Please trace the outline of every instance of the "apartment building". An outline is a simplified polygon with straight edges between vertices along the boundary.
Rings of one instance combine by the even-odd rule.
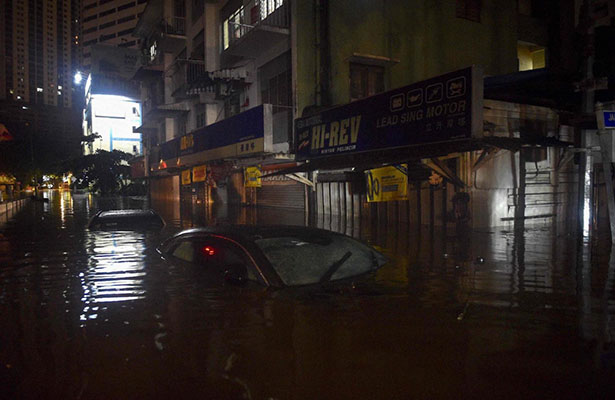
[[[563,2],[556,10],[539,0],[481,2],[465,0],[407,2],[403,1],[369,2],[316,0],[310,1],[270,0],[184,1],[150,0],[134,31],[141,41],[143,63],[135,78],[140,80],[143,111],[144,152],[152,199],[209,204],[245,204],[309,210],[312,214],[356,218],[368,215],[445,226],[455,192],[468,192],[477,215],[477,226],[490,226],[515,220],[520,209],[519,175],[546,171],[566,178],[568,186],[547,189],[557,200],[535,203],[527,213],[537,220],[557,215],[568,218],[576,185],[569,169],[554,169],[563,159],[563,153],[547,148],[524,154],[512,146],[496,154],[491,149],[504,143],[486,145],[481,136],[505,135],[521,146],[528,146],[528,136],[536,143],[547,137],[569,142],[574,140],[574,126],[560,123],[560,117],[577,109],[579,99],[574,95],[570,76],[576,72],[575,49],[570,31],[575,25],[575,1]],[[437,143],[390,143],[373,137],[378,128],[395,123],[395,117],[364,126],[367,141],[378,146],[333,148],[326,152],[306,152],[316,133],[297,132],[295,128],[330,123],[340,129],[330,115],[371,115],[382,111],[373,99],[474,65],[481,66],[485,79],[472,76],[482,89],[469,120],[487,128],[463,143],[453,140]],[[406,163],[406,187],[416,195],[376,204],[367,199],[365,173],[379,165]],[[402,135],[429,137],[426,131],[408,131]],[[464,85],[455,81],[454,92]],[[327,130],[322,135],[340,137]]]
[[[138,39],[133,35],[133,31],[140,15],[144,10],[147,0],[81,0],[81,63],[85,71],[89,71],[92,60],[92,46],[99,44],[129,48],[139,48]]]
[[[5,0],[0,8],[0,120],[10,131],[17,142],[37,137],[47,145],[36,157],[38,161],[44,159],[49,163],[75,154],[79,148],[80,109],[82,96],[72,79],[79,66],[78,54],[79,36],[79,2],[75,0]]]
[[[73,75],[77,67],[78,31],[78,2],[74,0],[53,0],[45,1],[7,0],[0,14],[0,28],[1,34],[0,53],[2,60],[0,70],[0,99],[18,101],[31,104],[56,106],[70,108],[73,104]]]

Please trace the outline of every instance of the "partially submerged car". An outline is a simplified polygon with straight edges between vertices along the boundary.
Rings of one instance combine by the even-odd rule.
[[[130,230],[153,229],[158,229],[164,227],[165,223],[163,219],[153,210],[131,209],[124,209],[120,210],[113,210],[99,211],[90,221],[88,227],[91,230]]]
[[[157,250],[166,261],[175,264],[193,267],[202,272],[208,281],[215,284],[226,282],[238,284],[248,281],[254,281],[266,286],[281,287],[309,285],[352,278],[379,269],[387,260],[383,255],[374,249],[348,236],[320,229],[294,226],[223,226],[190,229],[181,232],[164,241]]]

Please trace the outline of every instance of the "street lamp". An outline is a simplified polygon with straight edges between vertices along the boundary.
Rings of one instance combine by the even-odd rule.
[[[79,71],[77,71],[74,76],[74,82],[76,85],[80,85],[82,81],[83,78],[81,72]]]

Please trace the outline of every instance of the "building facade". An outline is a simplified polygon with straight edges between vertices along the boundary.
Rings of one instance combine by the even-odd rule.
[[[81,64],[84,71],[88,72],[92,61],[92,46],[99,44],[127,48],[139,48],[138,39],[133,36],[133,31],[140,15],[145,7],[147,0],[81,0],[81,7]]]
[[[134,32],[142,40],[143,65],[135,77],[141,81],[144,121],[139,129],[145,136],[146,170],[150,178],[152,198],[193,204],[232,203],[302,209],[320,217],[350,219],[363,217],[442,226],[454,221],[456,193],[468,193],[467,211],[474,226],[508,225],[519,221],[568,221],[575,218],[579,173],[569,161],[571,152],[562,148],[575,141],[575,127],[568,117],[578,109],[578,100],[573,94],[559,95],[554,88],[571,86],[569,76],[578,72],[574,36],[576,2],[562,2],[558,8],[548,8],[547,2],[529,0],[484,2],[467,0],[417,1],[385,1],[369,2],[317,0],[309,1],[247,0],[179,2],[151,0],[144,11]],[[469,116],[484,128],[463,145],[445,141],[436,146],[396,145],[393,152],[366,149],[361,155],[342,154],[315,160],[308,157],[296,158],[304,144],[295,124],[302,119],[324,120],[325,112],[340,113],[360,107],[368,109],[373,97],[474,65],[482,66],[480,109]],[[402,164],[406,167],[406,194],[403,199],[378,202],[369,200],[366,173],[380,166]],[[553,85],[541,91],[536,82],[543,80]],[[425,132],[408,131],[403,134],[425,136]]]
[[[11,168],[24,170],[36,165],[40,168],[47,167],[56,162],[79,154],[82,90],[74,85],[73,77],[79,66],[78,54],[79,34],[79,2],[74,0],[5,0],[0,8],[0,120],[10,131],[14,139],[10,144],[25,151],[4,156]],[[33,148],[33,143],[38,144],[41,148]]]
[[[0,70],[0,100],[20,101],[30,104],[56,106],[67,108],[72,107],[74,102],[73,75],[78,65],[78,2],[73,0],[32,1],[22,0],[6,0],[0,13],[1,31],[0,55],[3,61]]]

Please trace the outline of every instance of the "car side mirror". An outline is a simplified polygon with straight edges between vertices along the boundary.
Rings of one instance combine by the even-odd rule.
[[[224,278],[226,283],[236,286],[242,286],[246,284],[247,280],[247,269],[245,265],[241,264],[231,264],[226,267],[224,274]]]

